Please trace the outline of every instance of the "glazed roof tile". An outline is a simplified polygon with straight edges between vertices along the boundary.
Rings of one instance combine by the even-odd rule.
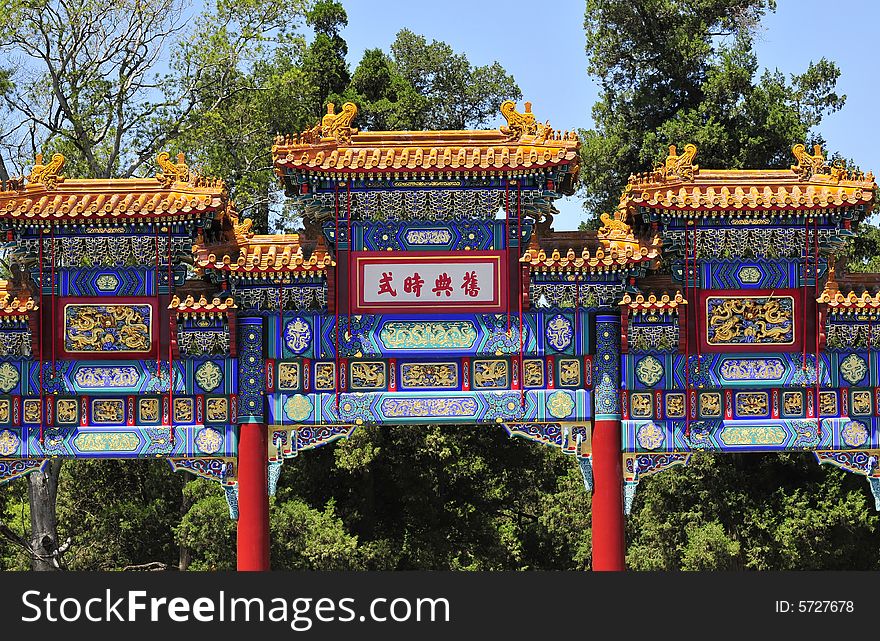
[[[0,218],[13,218],[30,222],[48,220],[63,222],[102,219],[138,218],[201,215],[207,212],[227,209],[227,191],[221,180],[203,178],[191,172],[179,155],[177,164],[168,160],[168,154],[159,154],[160,173],[150,178],[104,179],[69,179],[60,174],[65,161],[61,154],[55,154],[47,165],[43,165],[41,155],[27,179],[12,179],[0,187]]]
[[[880,293],[872,292],[866,290],[858,294],[854,290],[849,290],[842,292],[834,287],[828,287],[827,284],[825,289],[817,300],[817,302],[827,304],[832,311],[855,311],[880,308]]]
[[[513,101],[506,101],[501,107],[509,125],[496,130],[403,131],[381,131],[360,133],[349,125],[358,111],[354,103],[346,103],[341,114],[334,114],[332,103],[320,125],[297,136],[277,137],[272,149],[276,169],[292,169],[336,172],[385,170],[389,171],[450,172],[466,170],[510,170],[539,169],[566,163],[579,167],[579,141],[575,132],[559,132],[536,121],[527,102],[525,114],[517,112]]]
[[[188,295],[182,302],[177,295],[174,295],[168,308],[184,314],[193,313],[193,314],[204,313],[222,313],[238,309],[232,297],[228,297],[223,301],[219,297],[215,297],[209,302],[206,297],[201,296],[197,302],[192,295]]]
[[[830,313],[856,313],[860,311],[874,311],[880,308],[880,274],[870,273],[858,273],[846,275],[844,283],[838,283],[835,277],[835,272],[832,267],[827,281],[821,295],[817,298],[817,302],[827,304]]]
[[[623,198],[629,205],[686,211],[721,210],[741,210],[763,214],[771,210],[787,210],[872,205],[877,188],[872,172],[866,174],[827,164],[818,146],[811,155],[805,150],[804,145],[795,145],[793,152],[798,164],[787,169],[771,170],[711,170],[703,169],[692,163],[697,151],[695,145],[686,145],[684,154],[678,155],[675,146],[670,146],[670,153],[663,165],[650,172],[631,175]]]
[[[673,310],[682,305],[686,305],[687,301],[682,295],[680,291],[676,291],[674,295],[670,297],[668,293],[664,292],[658,296],[655,292],[651,292],[646,296],[642,293],[638,293],[633,297],[630,293],[626,293],[620,303],[620,305],[628,307],[631,311],[638,312]]]
[[[205,269],[214,269],[237,272],[320,272],[329,267],[335,267],[336,263],[320,242],[309,257],[305,257],[299,234],[285,234],[281,235],[250,235],[245,238],[240,238],[238,244],[219,246],[200,244],[193,246],[196,266]]]
[[[13,296],[6,292],[0,300],[0,316],[19,316],[28,314],[39,309],[37,304],[31,296],[26,299]]]
[[[580,254],[576,253],[574,249],[569,249],[564,255],[557,249],[553,249],[550,254],[540,247],[530,246],[521,257],[520,262],[528,265],[531,271],[611,271],[625,267],[629,265],[652,262],[660,256],[660,246],[656,243],[650,247],[631,244],[621,247],[612,245],[609,249],[599,247],[592,252],[586,247],[582,249]]]

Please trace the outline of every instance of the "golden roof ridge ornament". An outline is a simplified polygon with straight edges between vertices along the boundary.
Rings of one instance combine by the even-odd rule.
[[[236,218],[236,221],[233,225],[234,236],[239,243],[245,243],[254,236],[254,232],[252,231],[253,221],[251,218],[246,218],[239,223]]]
[[[797,161],[797,165],[792,165],[791,168],[798,176],[802,180],[809,180],[815,174],[825,173],[825,159],[821,150],[821,146],[817,144],[813,146],[813,155],[808,153],[804,144],[799,144],[792,146],[792,152]]]
[[[185,183],[189,182],[190,175],[190,171],[185,162],[185,157],[182,152],[177,155],[177,163],[170,161],[170,154],[166,152],[160,152],[157,157],[157,163],[162,171],[155,175],[163,187],[168,187],[177,182]]]
[[[512,100],[506,100],[501,103],[500,108],[501,113],[506,120],[508,124],[499,128],[502,133],[508,136],[513,140],[520,139],[526,136],[534,136],[543,133],[545,138],[548,133],[549,127],[539,124],[531,110],[532,103],[528,101],[525,102],[525,112],[518,112],[516,109],[516,102]]]
[[[607,250],[612,248],[623,249],[630,247],[638,247],[639,242],[635,237],[631,226],[626,222],[628,217],[629,209],[628,195],[631,187],[626,186],[614,214],[602,213],[599,218],[603,225],[598,229],[597,235],[600,241]]]
[[[60,172],[65,163],[65,158],[62,154],[58,153],[53,154],[51,161],[47,164],[43,166],[43,154],[38,153],[36,157],[36,162],[27,178],[29,183],[42,184],[48,189],[54,189],[59,182],[63,182],[65,178]]]
[[[342,107],[342,111],[338,114],[335,113],[335,107],[334,103],[327,103],[327,112],[321,120],[320,129],[322,140],[326,140],[335,139],[338,144],[347,144],[351,142],[352,135],[358,133],[357,129],[350,126],[358,111],[356,104],[352,102],[345,102]]]
[[[699,166],[692,163],[698,150],[695,144],[690,143],[685,145],[684,153],[680,155],[677,154],[676,145],[669,145],[669,154],[662,165],[659,167],[660,177],[665,180],[678,179],[692,181],[699,172]]]

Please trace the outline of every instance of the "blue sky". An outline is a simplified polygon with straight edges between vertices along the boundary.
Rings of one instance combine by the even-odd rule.
[[[411,0],[342,0],[349,17],[349,26],[342,32],[350,48],[349,59],[353,69],[366,49],[377,47],[387,50],[398,30],[405,27],[430,39],[443,40],[456,50],[465,52],[473,64],[482,65],[497,60],[514,76],[540,122],[547,120],[557,129],[588,128],[592,125],[590,110],[597,97],[597,87],[587,75],[583,22],[585,7],[583,0],[552,0],[545,2],[486,0],[446,0],[442,2]],[[843,110],[827,118],[818,129],[828,142],[828,151],[839,151],[866,170],[880,171],[878,140],[880,135],[873,119],[877,88],[873,77],[880,3],[861,1],[779,0],[777,11],[766,17],[756,46],[760,66],[790,74],[802,72],[812,62],[824,56],[836,62],[842,71],[837,90],[848,96]],[[558,230],[575,229],[583,214],[577,196],[558,201],[560,212],[553,226]]]

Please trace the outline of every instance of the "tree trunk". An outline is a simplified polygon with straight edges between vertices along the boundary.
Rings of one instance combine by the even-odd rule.
[[[55,554],[59,547],[57,529],[56,501],[59,477],[63,461],[62,459],[51,459],[43,472],[35,471],[27,475],[31,526],[30,542],[35,554],[32,558],[31,569],[35,571],[50,571],[60,569],[60,559]]]

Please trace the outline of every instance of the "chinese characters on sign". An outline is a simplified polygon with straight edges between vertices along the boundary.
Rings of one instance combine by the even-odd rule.
[[[387,310],[404,310],[416,313],[430,313],[431,307],[440,307],[447,311],[503,311],[506,297],[501,284],[504,277],[502,267],[504,256],[499,252],[472,252],[450,255],[408,252],[404,255],[394,256],[381,252],[354,252],[352,259],[352,311]]]
[[[444,294],[448,297],[452,296],[453,291],[452,280],[448,273],[443,272],[436,278],[434,286],[431,291],[439,297]],[[478,298],[480,290],[476,271],[465,272],[461,288],[468,297]],[[418,272],[414,272],[413,275],[404,279],[404,292],[414,294],[417,298],[421,298],[424,281]],[[394,277],[393,272],[383,272],[379,282],[377,295],[386,294],[393,298],[399,294],[392,286]]]

